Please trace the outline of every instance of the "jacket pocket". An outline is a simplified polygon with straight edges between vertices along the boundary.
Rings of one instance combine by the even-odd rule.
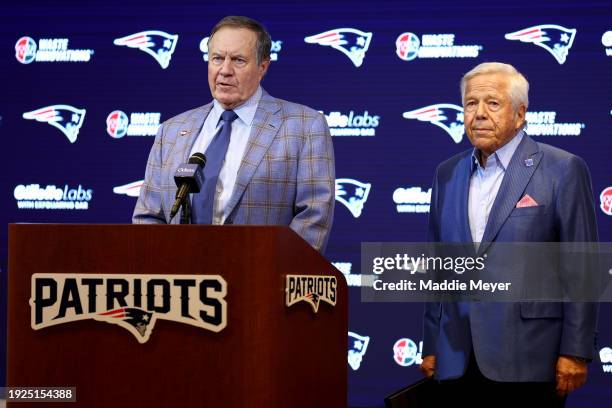
[[[517,208],[516,208],[510,213],[510,217],[523,216],[538,215],[545,214],[546,212],[546,205],[539,205],[537,206]]]

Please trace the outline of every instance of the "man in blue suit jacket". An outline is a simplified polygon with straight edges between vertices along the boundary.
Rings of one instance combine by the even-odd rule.
[[[528,84],[525,78],[510,65],[498,63],[482,63],[466,74],[461,83],[465,129],[474,149],[459,154],[440,164],[437,169],[433,185],[429,226],[429,241],[436,242],[474,243],[474,253],[483,254],[493,242],[597,242],[597,231],[590,176],[584,160],[565,151],[533,141],[525,132],[525,114],[528,104]],[[452,386],[454,400],[476,401],[490,390],[497,391],[501,402],[524,403],[528,406],[562,406],[566,395],[582,385],[586,381],[587,362],[593,358],[597,313],[597,306],[592,303],[516,302],[441,302],[427,304],[424,319],[424,339],[422,372]]]
[[[328,126],[322,114],[305,106],[273,98],[259,86],[270,64],[271,39],[264,27],[256,21],[246,17],[231,16],[223,19],[214,27],[209,38],[208,81],[214,100],[210,103],[167,120],[160,128],[148,159],[144,182],[133,216],[133,223],[179,223],[179,217],[170,220],[170,210],[174,202],[177,189],[173,178],[178,165],[187,162],[192,153],[203,152],[210,156],[208,149],[212,145],[215,134],[221,133],[219,122],[224,112],[234,112],[237,117],[231,124],[231,136],[218,178],[213,197],[198,198],[192,193],[192,207],[213,200],[212,224],[251,224],[288,225],[313,247],[322,252],[326,246],[333,219],[335,184],[333,147]]]

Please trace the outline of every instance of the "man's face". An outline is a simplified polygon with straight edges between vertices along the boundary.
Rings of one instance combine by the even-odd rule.
[[[248,100],[255,92],[269,65],[269,60],[262,61],[258,66],[256,56],[256,34],[252,31],[242,28],[224,27],[217,31],[213,36],[209,44],[208,80],[212,96],[226,109],[233,109]]]
[[[503,73],[477,75],[467,81],[463,104],[464,108],[464,119],[465,129],[469,139],[473,146],[480,150],[483,155],[487,157],[511,140],[523,123],[525,115],[525,107],[521,105],[516,112],[510,99],[508,78]]]

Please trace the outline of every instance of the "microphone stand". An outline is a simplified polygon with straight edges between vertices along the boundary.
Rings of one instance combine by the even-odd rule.
[[[180,224],[190,224],[191,222],[191,213],[190,198],[188,195],[183,201],[181,205],[181,211]]]

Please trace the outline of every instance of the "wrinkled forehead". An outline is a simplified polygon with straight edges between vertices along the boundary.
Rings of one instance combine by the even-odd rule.
[[[488,74],[479,74],[467,80],[465,94],[467,98],[468,95],[481,94],[492,94],[508,96],[509,94],[509,77],[502,73],[492,73]]]
[[[222,55],[254,55],[256,46],[256,33],[245,28],[229,27],[223,27],[214,34],[209,43],[209,53],[212,53]]]

